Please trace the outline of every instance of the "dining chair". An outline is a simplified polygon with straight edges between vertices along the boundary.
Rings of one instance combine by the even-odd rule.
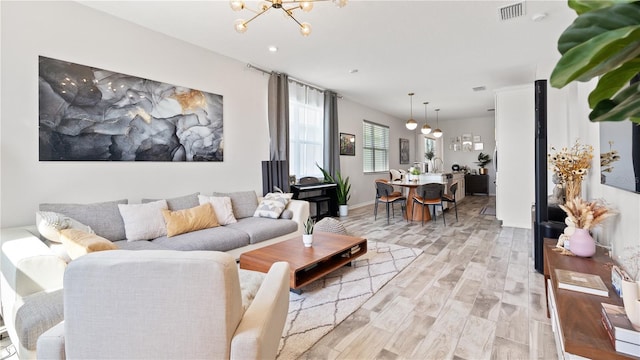
[[[444,191],[444,185],[440,183],[430,183],[421,185],[416,188],[416,193],[412,200],[414,205],[412,211],[414,212],[417,204],[422,207],[422,225],[424,225],[424,210],[426,206],[428,212],[429,210],[428,206],[431,205],[433,209],[433,214],[434,222],[436,219],[436,206],[440,206],[443,212],[442,215],[444,225],[446,226],[446,222],[444,214],[443,202],[442,198]]]
[[[442,201],[455,204],[454,205],[455,213],[456,217],[456,221],[458,221],[457,205],[456,200],[456,194],[458,186],[457,182],[454,183],[449,186],[449,194],[443,194],[442,197]],[[444,217],[444,212],[443,214],[443,219]]]
[[[389,171],[390,175],[390,181],[402,180],[402,176],[399,170],[394,169],[390,169]]]
[[[393,186],[390,185],[386,180],[380,181],[375,181],[376,189],[376,196],[374,212],[374,220],[378,219],[377,218],[378,203],[385,203],[386,207],[387,218],[387,222],[389,225],[390,213],[389,209],[390,205],[395,218],[395,210],[394,205],[397,201],[401,204],[401,208],[404,214],[406,207],[406,197],[399,192],[394,190]]]
[[[329,196],[321,195],[314,196],[307,197],[300,199],[310,203],[314,203],[316,205],[315,216],[311,216],[315,221],[319,221],[325,216],[330,215],[330,202],[331,198]],[[313,177],[303,177],[299,180],[299,184],[303,185],[306,184],[316,184],[321,182],[317,178]],[[327,212],[322,212],[322,205],[326,204]]]

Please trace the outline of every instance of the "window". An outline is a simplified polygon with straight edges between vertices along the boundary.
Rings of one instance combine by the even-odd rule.
[[[291,175],[295,175],[297,179],[306,176],[322,177],[322,174],[316,165],[316,163],[323,167],[324,138],[324,94],[320,91],[311,87],[291,81],[289,81],[289,139],[290,145],[289,168]]]
[[[365,173],[389,171],[389,166],[388,152],[389,144],[389,127],[366,121],[363,121],[363,169]]]

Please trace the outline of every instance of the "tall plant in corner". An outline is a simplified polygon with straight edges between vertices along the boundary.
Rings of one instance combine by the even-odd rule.
[[[351,186],[349,182],[349,177],[343,178],[340,172],[336,170],[336,176],[335,178],[324,169],[317,164],[316,165],[321,171],[324,177],[324,183],[333,183],[337,184],[336,193],[337,201],[340,208],[340,216],[347,216],[348,210],[347,204],[350,198],[350,192]]]
[[[563,32],[558,41],[558,49],[562,56],[552,72],[550,82],[553,87],[561,88],[574,81],[586,82],[595,77],[600,77],[597,86],[589,95],[589,105],[592,110],[589,117],[592,122],[607,121],[620,121],[629,119],[635,123],[640,123],[640,82],[629,84],[630,80],[640,72],[640,1],[622,0],[569,0],[568,4],[578,15],[574,22]]]

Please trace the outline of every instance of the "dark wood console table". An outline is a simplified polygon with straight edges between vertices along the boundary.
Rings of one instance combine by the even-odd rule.
[[[611,270],[607,264],[613,262],[602,248],[598,248],[596,254],[591,258],[583,258],[563,255],[553,250],[558,240],[546,238],[544,246],[544,272],[548,314],[551,318],[559,358],[571,358],[571,354],[593,359],[640,359],[635,357],[620,353],[615,351],[600,320],[601,303],[605,302],[622,306],[622,300],[615,292],[611,284]],[[567,290],[559,289],[555,273],[555,268],[599,275],[607,286],[609,293],[609,297],[604,297]]]
[[[465,190],[467,195],[471,195],[475,193],[481,193],[489,195],[489,175],[474,175],[466,174],[465,177]]]

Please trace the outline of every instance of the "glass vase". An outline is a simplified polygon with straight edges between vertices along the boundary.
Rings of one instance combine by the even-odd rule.
[[[580,179],[576,179],[572,180],[566,180],[565,183],[565,202],[570,202],[568,201],[572,200],[577,197],[581,197],[581,188],[582,180]]]

